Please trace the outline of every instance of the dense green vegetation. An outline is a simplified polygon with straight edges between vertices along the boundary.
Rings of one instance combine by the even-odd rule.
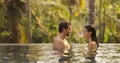
[[[58,24],[62,21],[66,21],[71,22],[71,23],[73,27],[73,32],[71,36],[69,38],[70,42],[77,43],[84,43],[85,41],[84,39],[79,37],[79,35],[82,31],[83,28],[89,20],[91,20],[92,17],[89,10],[93,8],[95,6],[95,9],[93,9],[95,16],[93,16],[93,23],[97,31],[97,34],[99,42],[112,43],[119,43],[120,41],[120,3],[119,5],[120,0],[95,0],[95,3],[96,4],[91,7],[90,8],[90,3],[92,3],[88,0],[0,0],[0,42],[3,43],[51,43],[56,35],[58,34]],[[94,0],[90,0],[93,1],[94,1]]]

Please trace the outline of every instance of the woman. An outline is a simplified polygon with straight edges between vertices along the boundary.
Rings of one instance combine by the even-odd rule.
[[[85,38],[86,38],[88,42],[87,49],[88,47],[87,56],[86,58],[89,59],[94,60],[96,55],[96,52],[99,46],[96,35],[96,30],[94,29],[95,28],[90,25],[86,25],[88,26],[85,26],[83,31],[84,37]]]

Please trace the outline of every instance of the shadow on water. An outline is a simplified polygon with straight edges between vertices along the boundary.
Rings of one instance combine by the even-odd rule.
[[[23,44],[19,45],[18,44],[14,45],[15,44],[11,45],[7,44],[7,45],[0,44],[0,63],[59,63],[58,61],[59,57],[53,53],[56,51],[53,51],[52,46],[52,44],[35,44],[21,45]],[[120,45],[118,44],[100,44],[100,46],[97,52],[97,54],[95,58],[95,60],[89,59],[84,57],[83,52],[86,49],[83,49],[87,47],[85,45],[87,44],[72,44],[72,50],[71,63],[119,63],[120,57]],[[65,61],[64,63],[66,63]],[[69,63],[68,61],[67,63]]]
[[[52,49],[51,44],[22,44],[24,45],[20,44],[0,44],[0,63],[56,63],[55,59],[54,61],[55,57],[54,58],[53,53]]]
[[[96,62],[95,58],[85,58],[87,59],[83,62],[86,63],[96,63]]]
[[[18,46],[8,45],[10,46],[6,45],[8,46],[0,46],[0,63],[29,63],[29,61],[27,57],[25,56],[29,53],[28,52],[29,47],[27,46]]]

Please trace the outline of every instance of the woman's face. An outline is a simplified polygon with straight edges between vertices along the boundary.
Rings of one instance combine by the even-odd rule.
[[[83,31],[84,38],[89,39],[87,38],[91,37],[91,33],[86,30],[88,29],[84,28]]]

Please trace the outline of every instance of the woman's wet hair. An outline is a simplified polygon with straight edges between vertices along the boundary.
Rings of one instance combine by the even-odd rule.
[[[70,23],[66,22],[61,22],[59,25],[59,31],[60,33],[63,32],[63,29],[68,29],[68,25],[72,25]]]
[[[91,35],[92,41],[95,41],[96,42],[98,47],[99,47],[98,41],[96,36],[96,32],[95,28],[90,25],[86,25],[85,28],[88,30],[86,31],[93,33]]]

